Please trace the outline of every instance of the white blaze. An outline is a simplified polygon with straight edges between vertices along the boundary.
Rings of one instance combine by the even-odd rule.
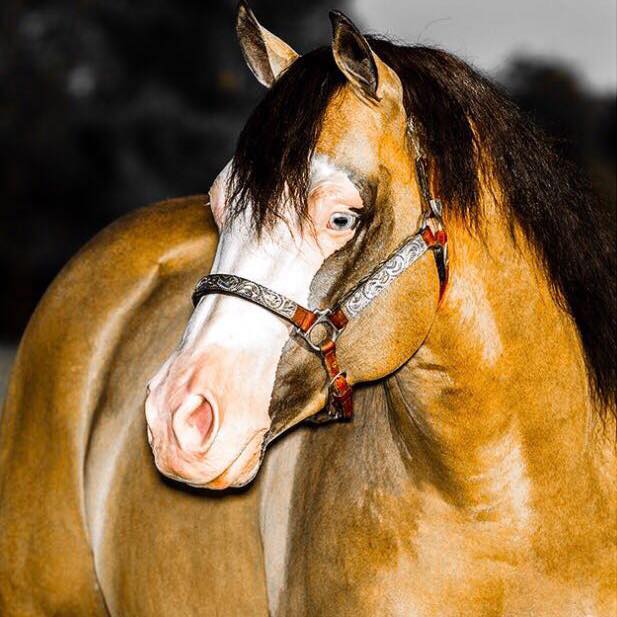
[[[175,362],[186,365],[191,376],[188,391],[206,394],[205,398],[214,402],[217,431],[207,452],[202,459],[190,463],[192,471],[184,480],[203,485],[231,469],[232,484],[248,481],[258,466],[263,436],[270,427],[269,409],[276,373],[283,347],[291,334],[291,325],[262,307],[237,297],[210,293],[201,299],[188,324],[179,348],[150,384],[155,388],[168,378],[169,369]],[[326,226],[331,214],[345,209],[361,207],[360,195],[347,176],[323,157],[315,156],[312,164],[311,189],[313,197],[309,199],[309,214],[316,228],[314,235],[309,229],[303,233],[292,214],[286,221],[280,220],[258,237],[251,229],[251,206],[226,226],[223,221],[228,204],[225,192],[230,165],[225,168],[212,187],[210,194],[213,213],[221,229],[220,239],[211,273],[233,274],[263,285],[307,307],[311,283],[326,258],[352,238],[354,231],[334,232]],[[169,384],[184,393],[184,382]]]

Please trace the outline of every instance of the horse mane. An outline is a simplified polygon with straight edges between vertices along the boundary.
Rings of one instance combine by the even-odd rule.
[[[472,233],[482,221],[481,193],[483,181],[489,178],[497,189],[499,204],[511,225],[518,224],[544,269],[556,300],[571,315],[577,327],[583,347],[591,388],[601,404],[617,416],[616,341],[616,255],[607,211],[600,206],[587,181],[573,165],[559,157],[544,134],[534,126],[498,87],[458,58],[442,50],[421,46],[402,46],[370,35],[367,39],[375,52],[398,74],[403,85],[405,111],[414,118],[433,177],[434,188],[447,211],[463,219]],[[258,232],[286,213],[291,204],[299,218],[306,217],[311,155],[315,149],[329,102],[345,81],[334,62],[330,47],[322,47],[300,57],[277,81],[251,115],[239,138],[229,181],[231,219],[252,202],[252,222]]]

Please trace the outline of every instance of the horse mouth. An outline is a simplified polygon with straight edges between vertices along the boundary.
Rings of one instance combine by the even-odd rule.
[[[259,431],[247,441],[238,454],[226,468],[212,479],[202,480],[195,480],[184,470],[169,470],[166,465],[161,466],[159,458],[155,455],[155,462],[161,473],[173,480],[195,488],[200,488],[214,490],[223,490],[229,488],[240,488],[249,484],[255,477],[259,471],[265,450],[264,437],[266,430]]]
[[[263,444],[265,431],[258,431],[246,444],[231,464],[218,476],[204,485],[204,488],[217,490],[221,490],[232,487],[239,488],[247,485],[254,479],[260,467],[263,458],[264,448]]]

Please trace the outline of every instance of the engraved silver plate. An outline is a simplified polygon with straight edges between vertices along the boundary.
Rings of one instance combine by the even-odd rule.
[[[402,245],[397,251],[373,271],[369,276],[362,280],[340,304],[341,308],[349,318],[355,317],[401,274],[428,250],[428,246],[420,234],[416,234]]]
[[[365,278],[338,304],[349,319],[355,317],[395,280],[426,252],[429,248],[421,234],[417,233],[402,244],[400,248],[376,268]],[[193,304],[197,304],[201,297],[210,293],[219,293],[237,296],[259,305],[292,322],[298,306],[295,302],[272,290],[250,280],[232,274],[212,274],[202,278],[198,283],[193,294]],[[326,314],[328,311],[316,312]]]
[[[261,306],[291,321],[297,308],[297,304],[284,296],[259,284],[235,275],[227,274],[211,274],[201,279],[196,286],[193,296],[194,304],[204,295],[211,293],[220,293],[238,296]]]

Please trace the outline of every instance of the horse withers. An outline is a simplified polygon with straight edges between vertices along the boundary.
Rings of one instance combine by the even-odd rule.
[[[85,249],[52,286],[31,322],[19,352],[3,420],[2,447],[0,594],[2,614],[225,615],[612,615],[616,609],[615,476],[614,251],[601,216],[582,183],[494,86],[447,52],[363,36],[343,14],[333,12],[333,44],[301,56],[259,24],[245,3],[238,12],[238,37],[250,69],[269,90],[241,133],[234,158],[213,184],[208,197],[159,205],[112,227]],[[303,421],[316,417],[349,419],[315,427]],[[196,307],[188,320],[192,287],[209,270],[195,292]],[[339,413],[324,412],[339,397]]]

